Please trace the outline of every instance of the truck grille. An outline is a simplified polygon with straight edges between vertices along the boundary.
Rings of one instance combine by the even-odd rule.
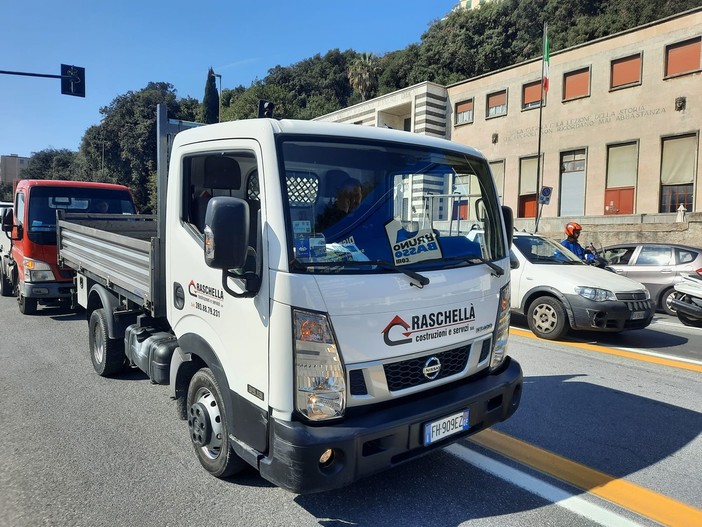
[[[403,361],[385,364],[384,369],[388,388],[390,392],[406,389],[457,374],[464,370],[467,364],[470,351],[470,345],[449,350]],[[430,357],[437,357],[442,365],[437,377],[433,379],[427,378],[422,371]]]

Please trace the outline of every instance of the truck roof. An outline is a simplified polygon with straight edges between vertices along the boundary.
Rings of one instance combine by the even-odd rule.
[[[119,190],[130,190],[125,186],[116,184],[85,181],[53,180],[24,179],[17,182],[16,188],[29,188],[37,186],[67,187],[80,188],[95,188]]]
[[[350,124],[285,119],[279,120],[261,118],[226,122],[198,127],[185,130],[177,134],[174,144],[188,144],[217,139],[250,137],[257,138],[265,135],[292,134],[357,138],[412,144],[463,152],[470,155],[484,157],[477,149],[439,138],[392,129]]]

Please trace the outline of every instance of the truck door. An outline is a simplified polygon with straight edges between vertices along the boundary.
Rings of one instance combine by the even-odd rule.
[[[169,175],[166,260],[167,308],[170,322],[183,351],[194,353],[198,347],[210,348],[203,352],[214,373],[218,362],[221,368],[219,381],[222,394],[227,395],[226,383],[232,400],[228,402],[238,415],[247,414],[247,418],[256,418],[258,423],[266,422],[269,392],[268,377],[268,349],[269,301],[268,282],[262,270],[267,268],[265,244],[261,243],[261,228],[266,218],[260,174],[262,170],[260,149],[255,141],[227,141],[208,142],[206,146],[188,145],[172,153]],[[253,266],[262,278],[262,285],[256,295],[248,298],[232,296],[223,288],[223,271],[207,267],[204,258],[204,219],[208,201],[215,196],[230,196],[245,200],[249,204],[250,217],[248,266]],[[234,422],[234,433],[255,448],[265,449],[265,433],[258,432],[255,438],[241,436],[248,432],[236,429],[239,423]],[[236,291],[242,291],[240,281],[228,278],[228,287]]]

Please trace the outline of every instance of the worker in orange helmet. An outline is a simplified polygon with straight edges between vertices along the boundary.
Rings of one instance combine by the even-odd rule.
[[[582,229],[581,225],[575,222],[570,222],[566,224],[565,229],[566,238],[560,242],[561,244],[575,254],[581,259],[588,262],[594,259],[594,255],[590,252],[585,250],[580,244],[578,240]]]

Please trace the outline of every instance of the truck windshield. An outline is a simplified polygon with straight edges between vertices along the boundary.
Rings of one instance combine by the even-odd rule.
[[[367,141],[343,142],[319,139],[298,139],[283,139],[281,146],[285,180],[289,251],[292,271],[319,273],[418,272],[467,265],[480,265],[502,259],[507,255],[499,205],[488,164],[484,159],[459,152],[403,144]],[[469,233],[479,229],[483,234],[479,242]]]
[[[26,232],[33,243],[48,245],[56,245],[56,210],[64,210],[68,212],[79,213],[131,214],[136,211],[130,194],[127,190],[83,187],[64,187],[36,186],[31,189],[28,211],[28,222],[26,226]]]

